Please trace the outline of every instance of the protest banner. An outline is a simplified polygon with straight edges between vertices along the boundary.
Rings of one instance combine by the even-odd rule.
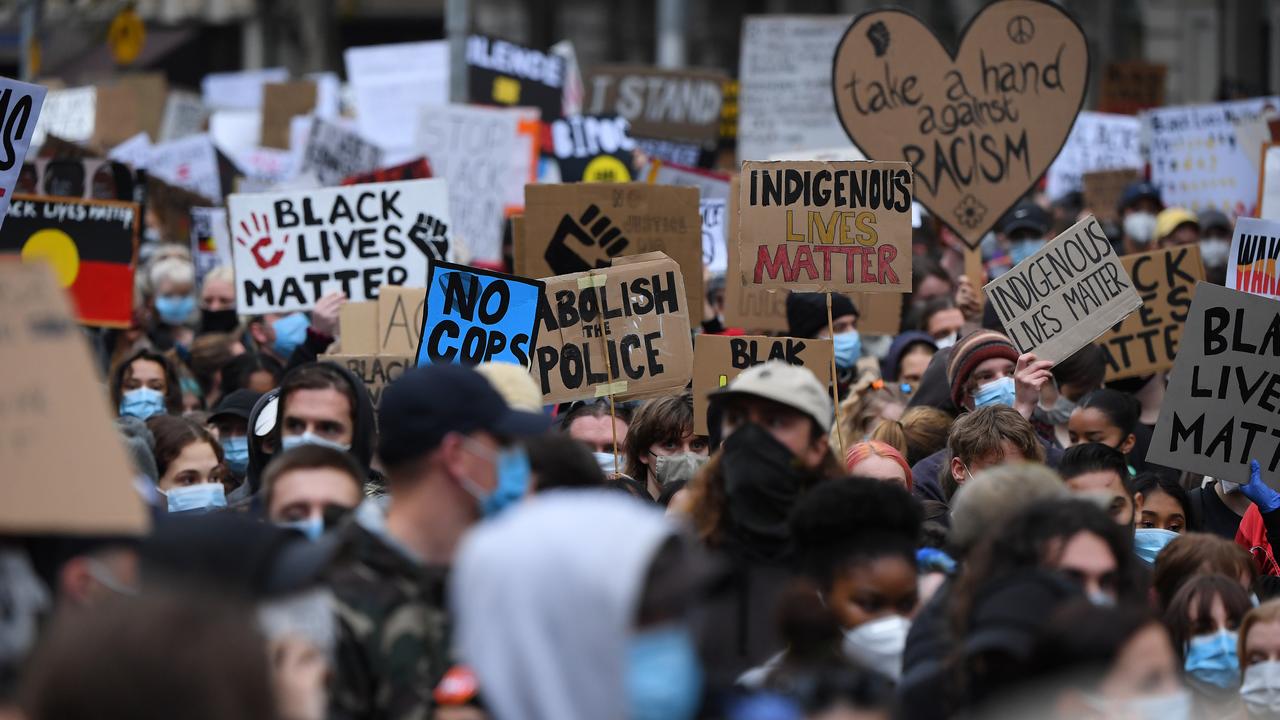
[[[1280,220],[1280,144],[1272,143],[1266,143],[1263,148],[1260,164],[1258,198],[1257,205],[1259,218],[1271,220]]]
[[[809,148],[848,146],[848,138],[836,113],[831,87],[832,59],[839,43],[853,18],[847,15],[779,16],[747,16],[743,23],[740,60],[737,141],[737,160],[770,160],[775,153]]]
[[[710,160],[713,153],[709,150],[705,152],[699,144],[695,143],[640,137],[636,136],[635,141],[640,154],[648,158],[685,166],[699,166]]]
[[[407,162],[351,175],[342,180],[341,185],[352,185],[369,183],[431,178],[432,174],[430,166],[425,156]]]
[[[137,104],[136,116],[140,132],[145,132],[151,138],[159,138],[163,122],[169,90],[167,78],[163,72],[135,72],[120,76],[116,81],[117,84],[130,87],[134,90],[134,97]],[[102,100],[98,99],[98,104],[102,105]]]
[[[707,421],[708,394],[726,385],[746,369],[770,360],[779,360],[809,369],[824,387],[830,386],[833,351],[833,341],[779,337],[749,336],[721,336],[700,334],[695,336],[692,389],[694,405],[694,434],[708,435]]]
[[[563,57],[482,35],[470,35],[466,42],[467,81],[469,102],[482,105],[517,106],[533,107],[539,109],[542,122],[550,123],[562,116],[562,101],[566,63]]]
[[[724,273],[727,267],[727,260],[725,244],[725,230],[726,220],[725,215],[726,199],[701,199],[700,204],[700,212],[702,223],[702,238],[703,264],[706,271],[714,274]]]
[[[1092,172],[1125,168],[1142,168],[1146,164],[1141,149],[1141,122],[1137,117],[1114,115],[1084,111],[1078,115],[1065,144],[1047,171],[1045,191],[1050,198],[1056,199],[1070,192],[1083,190],[1083,176]]]
[[[170,184],[186,189],[203,196],[212,204],[221,204],[223,195],[217,154],[210,136],[205,133],[154,145],[148,163],[148,173]]]
[[[1082,178],[1084,207],[1094,214],[1102,222],[1116,222],[1120,221],[1119,204],[1125,189],[1131,184],[1142,178],[1141,171],[1129,167],[1129,169],[1105,170],[1086,173]]]
[[[687,298],[680,265],[659,251],[640,255],[615,258],[609,267],[545,279],[545,301],[539,305],[539,332],[532,375],[541,388],[544,405],[589,398],[611,396],[620,401],[669,393],[686,387],[692,376],[692,347]]]
[[[1264,481],[1273,488],[1280,487],[1280,423],[1275,422],[1280,406],[1280,374],[1275,371],[1280,352],[1280,302],[1203,282],[1197,284],[1179,349],[1146,457],[1146,461],[1234,482],[1248,482],[1250,459],[1259,460]]]
[[[1084,32],[1075,19],[1058,5],[1037,0],[1002,0],[985,5],[965,26],[955,52],[945,48],[932,30],[911,14],[897,9],[863,13],[848,29],[836,53],[831,81],[838,113],[850,139],[872,159],[909,161],[916,173],[916,197],[972,250],[993,226],[1035,184],[1057,156],[1085,99],[1089,76],[1089,50]]]
[[[983,290],[988,302],[992,303],[1007,334],[1022,353],[1035,353],[1038,359],[1060,362],[1117,324],[1142,304],[1132,281],[1095,217],[1088,216],[1043,246],[1040,250],[985,286]]]
[[[730,177],[728,173],[687,166],[658,159],[651,159],[648,164],[641,168],[638,174],[644,181],[652,184],[697,187],[700,193],[700,199],[727,199],[730,191]]]
[[[363,137],[376,139],[385,150],[405,149],[413,147],[423,107],[448,104],[450,68],[448,43],[444,41],[402,43],[348,48],[344,51],[344,60],[360,133]]]
[[[93,137],[96,112],[96,99],[97,89],[92,86],[50,90],[46,93],[43,105],[30,143],[31,147],[43,147],[48,136],[54,136],[71,143],[86,143]]]
[[[261,147],[256,147],[251,149],[232,153],[230,158],[241,175],[240,182],[258,183],[271,188],[292,180],[298,176],[300,157],[292,151]],[[238,192],[246,192],[241,184],[237,184],[234,189]]]
[[[1142,112],[1144,134],[1149,144],[1151,182],[1159,187],[1165,206],[1181,206],[1196,211],[1212,207],[1237,216],[1254,214],[1257,198],[1258,158],[1249,154],[1242,146],[1237,134],[1237,123],[1247,119],[1255,119],[1263,114],[1266,107],[1280,108],[1280,98],[1268,97],[1213,104],[1159,108]]]
[[[1,227],[35,132],[46,95],[46,88],[5,78],[0,78],[0,126],[3,130],[3,150],[0,154],[0,225]]]
[[[748,162],[744,163],[737,205],[739,214],[738,244],[742,264],[741,282],[752,287],[821,291],[911,292],[911,247],[912,169],[903,162]]]
[[[380,292],[377,300],[376,341],[375,350],[380,354],[416,356],[425,315],[426,287],[384,287]]]
[[[475,365],[486,362],[504,362],[529,368],[533,350],[537,347],[539,311],[546,285],[542,280],[532,280],[478,268],[441,262],[431,262],[426,296],[426,306],[416,356],[417,364],[448,363]]]
[[[525,183],[536,181],[536,146],[531,147],[522,134],[521,123],[537,123],[536,113],[529,109],[500,109],[448,105],[422,109],[417,148],[426,155],[436,176],[447,180],[454,239],[470,249],[472,259],[493,261],[502,258],[503,221],[509,210],[516,211],[523,202],[522,191]]]
[[[412,356],[349,353],[345,352],[319,355],[317,360],[321,362],[331,362],[345,368],[358,377],[368,392],[375,408],[379,405],[382,393],[386,386],[398,379],[405,371],[414,367],[414,360]]]
[[[1236,220],[1228,258],[1225,286],[1238,291],[1280,299],[1280,221],[1243,217]]]
[[[438,248],[432,246],[448,242],[449,212],[447,193],[443,180],[431,179],[271,193],[230,195],[227,203],[236,279],[237,307],[242,315],[310,309],[321,296],[338,290],[354,301],[376,299],[380,285],[425,286],[427,261]]]
[[[78,322],[91,326],[125,328],[131,324],[133,305],[133,280],[137,241],[141,222],[138,204],[125,202],[15,195],[0,230],[0,255],[18,256],[25,262],[45,262],[52,266],[60,286],[68,291],[75,305]]]
[[[1120,323],[1098,337],[1095,342],[1104,352],[1107,381],[1124,378],[1145,376],[1166,370],[1173,366],[1196,284],[1204,279],[1204,271],[1198,246],[1184,245],[1151,252],[1122,256],[1120,260],[1138,292],[1143,305]]]
[[[282,67],[228,72],[210,73],[203,76],[201,82],[202,100],[204,105],[211,109],[246,110],[260,110],[262,106],[264,85],[271,83],[283,83],[289,80],[289,71]]]
[[[338,124],[316,118],[311,121],[310,133],[304,148],[301,171],[311,173],[324,185],[337,185],[345,178],[356,173],[371,171],[380,166],[383,160],[383,150],[376,144],[365,140],[359,133],[346,129]]]
[[[585,79],[586,92],[585,113],[591,115],[620,115],[630,122],[631,133],[637,137],[681,142],[707,147],[715,147],[719,140],[723,85],[729,79],[724,72],[716,70],[669,70],[645,66],[599,65],[593,67]]]
[[[206,274],[215,267],[222,266],[232,267],[232,253],[225,208],[213,207],[192,207],[191,212],[191,230],[190,237],[192,257],[196,272],[197,284],[201,284]]]
[[[1100,83],[1099,98],[1099,109],[1105,113],[1135,114],[1145,109],[1162,107],[1165,103],[1165,82],[1168,66],[1137,60],[1106,64]]]
[[[687,293],[686,308],[701,308],[703,303],[701,230],[697,191],[691,188],[626,183],[622,184],[532,184],[525,187],[526,201],[522,224],[523,241],[513,247],[514,270],[519,276],[543,278],[608,267],[617,257],[662,252],[677,262],[683,275],[682,284]],[[694,310],[695,317],[699,317],[702,310]]]
[[[96,152],[102,152],[143,131],[141,119],[139,115],[140,107],[136,89],[132,86],[121,84],[99,86],[96,91],[95,104],[94,132],[87,144]]]
[[[117,414],[108,406],[86,338],[79,328],[55,272],[44,266],[0,262],[0,302],[6,311],[0,315],[0,365],[6,369],[0,416],[0,461],[6,472],[0,487],[0,533],[12,536],[52,534],[116,537],[143,535],[149,530],[149,515],[133,481],[136,474],[111,419]]]
[[[168,142],[203,132],[209,113],[198,94],[181,91],[170,91],[165,102],[160,131],[156,139],[157,142]]]
[[[136,170],[141,170],[145,169],[150,157],[151,150],[153,146],[148,133],[140,132],[109,150],[107,158],[126,164]]]
[[[804,161],[808,160],[829,162],[838,161],[864,161],[869,159],[856,147],[850,145],[845,147],[823,148],[814,148],[773,153],[767,159],[773,161]]]
[[[550,124],[551,149],[559,168],[561,182],[629,182],[634,178],[634,152],[637,142],[629,135],[629,122],[621,116],[586,116],[578,115],[557,119]]]
[[[308,80],[280,83],[267,83],[262,86],[262,104],[260,138],[260,144],[266,148],[289,149],[289,129],[293,116],[310,114],[316,109],[318,91],[316,83]]]

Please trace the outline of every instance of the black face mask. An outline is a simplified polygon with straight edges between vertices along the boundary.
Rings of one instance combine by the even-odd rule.
[[[235,330],[239,324],[239,319],[234,309],[222,310],[217,311],[202,309],[201,314],[200,326],[201,332],[229,332]]]
[[[795,455],[758,424],[749,423],[739,428],[725,440],[722,449],[721,465],[727,499],[727,516],[730,535],[751,559],[777,560],[789,551],[789,515],[803,492],[812,485],[816,476],[812,471],[801,466]]]

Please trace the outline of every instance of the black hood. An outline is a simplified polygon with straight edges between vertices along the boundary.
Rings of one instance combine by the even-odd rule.
[[[279,387],[272,389],[260,397],[251,411],[248,423],[249,451],[249,460],[246,474],[247,486],[246,496],[256,493],[260,486],[260,475],[273,454],[264,447],[264,443],[274,441],[276,419],[271,419],[268,427],[264,428],[265,435],[259,436],[258,429],[260,418],[266,408],[270,407],[272,414],[276,413]]]

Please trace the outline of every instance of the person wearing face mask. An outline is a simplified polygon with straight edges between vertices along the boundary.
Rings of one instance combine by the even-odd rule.
[[[606,400],[592,400],[573,403],[559,418],[559,426],[568,436],[582,443],[591,450],[601,469],[608,478],[620,472],[619,463],[624,463],[628,446],[627,442],[631,413],[626,407],[620,407],[615,403],[611,412],[610,403]],[[638,497],[643,497],[638,483],[628,490]]]
[[[182,398],[179,380],[171,362],[166,356],[144,349],[135,352],[116,365],[110,373],[110,396],[119,416],[130,416],[144,421],[155,415],[181,413]]]
[[[190,261],[174,258],[166,258],[153,263],[148,270],[149,287],[152,291],[151,301],[155,322],[149,333],[152,342],[158,349],[167,350],[177,346],[188,347],[195,336],[190,324],[196,319],[197,302],[194,290],[195,272]]]
[[[904,394],[910,397],[919,385],[928,366],[934,355],[938,350],[938,344],[929,334],[922,331],[906,331],[895,337],[880,365],[881,375],[886,382],[896,383]]]
[[[248,332],[260,352],[271,355],[287,369],[309,362],[314,362],[335,340],[338,329],[338,319],[341,307],[346,301],[346,297],[341,291],[322,296],[310,312],[310,318],[306,313],[270,314],[254,317],[249,321]]]
[[[230,266],[217,266],[206,273],[202,280],[199,303],[200,313],[199,333],[212,332],[233,332],[239,327],[239,318],[236,312],[234,280],[234,272]]]
[[[1204,266],[1206,281],[1220,285],[1225,285],[1227,268],[1229,260],[1230,245],[1234,227],[1233,221],[1223,212],[1215,208],[1209,207],[1199,212],[1197,219],[1201,230],[1201,237],[1199,244],[1201,259]]]
[[[1243,680],[1239,690],[1250,718],[1280,718],[1280,600],[1270,600],[1248,611],[1240,625],[1238,648]]]
[[[1051,382],[1042,385],[1039,399],[1032,412],[1031,419],[1041,434],[1056,440],[1065,447],[1068,439],[1068,421],[1078,402],[1084,397],[1102,386],[1106,368],[1104,351],[1097,345],[1090,343],[1051,367]]]
[[[1181,245],[1198,245],[1200,240],[1200,228],[1197,216],[1188,209],[1181,207],[1169,207],[1158,213],[1155,234],[1158,247],[1164,248]]]
[[[1033,201],[1023,199],[1001,220],[998,230],[1006,245],[1011,266],[1015,266],[1030,257],[1044,245],[1048,233],[1052,225],[1052,219],[1048,212]]]
[[[790,292],[786,300],[786,313],[789,337],[823,339],[833,341],[838,383],[843,397],[847,393],[847,389],[858,377],[858,361],[862,356],[862,339],[857,328],[860,313],[849,296],[839,293],[831,293],[831,325],[827,321],[827,293],[804,293]]]
[[[243,482],[247,474],[249,461],[248,426],[250,416],[261,395],[250,390],[242,389],[234,392],[222,399],[208,418],[207,423],[215,432],[222,449],[227,468],[237,482]]]
[[[639,504],[621,494],[596,489],[548,494],[515,508],[495,522],[486,523],[468,535],[460,548],[450,586],[450,605],[456,619],[456,644],[460,659],[473,669],[482,698],[493,717],[555,718],[559,720],[691,720],[701,705],[703,678],[689,616],[703,574],[696,546],[650,505]]]
[[[1241,679],[1237,641],[1237,632],[1245,615],[1253,607],[1248,592],[1234,579],[1215,574],[1200,574],[1189,579],[1174,596],[1165,613],[1164,622],[1182,659],[1186,681],[1197,706],[1196,717],[1228,717],[1239,712],[1240,697],[1238,690]]]
[[[280,454],[269,463],[263,474],[263,502],[268,520],[278,525],[294,528],[313,540],[319,539],[325,532],[334,528],[359,505],[363,497],[364,479],[359,466],[349,454],[317,445],[305,445]]]
[[[147,425],[155,440],[154,453],[158,474],[157,490],[165,496],[168,513],[215,511],[226,507],[227,473],[223,460],[221,446],[205,428],[188,419],[161,414],[150,419]]]
[[[387,476],[387,496],[365,500],[347,523],[333,533],[339,544],[335,562],[327,573],[327,583],[337,599],[340,629],[336,683],[332,695],[332,717],[419,718],[433,707],[431,691],[450,667],[449,616],[444,605],[446,579],[461,537],[481,519],[494,516],[519,501],[528,487],[530,470],[527,456],[517,440],[545,432],[550,420],[541,414],[512,410],[497,391],[475,370],[460,365],[438,364],[411,368],[383,390],[378,412],[379,441],[378,454]],[[538,545],[533,543],[512,548],[519,551]]]
[[[1120,254],[1132,254],[1151,250],[1156,234],[1156,216],[1164,207],[1158,187],[1146,181],[1136,181],[1125,188],[1122,194],[1118,209],[1121,218],[1122,234],[1120,242]]]
[[[629,477],[644,485],[644,490],[651,499],[657,500],[671,487],[686,485],[707,460],[709,452],[707,437],[693,434],[693,400],[691,392],[683,393],[649,401],[640,407],[633,416],[627,433],[626,472]]]

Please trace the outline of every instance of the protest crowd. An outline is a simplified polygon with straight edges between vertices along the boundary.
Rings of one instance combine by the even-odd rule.
[[[887,10],[850,18],[748,17],[741,75],[627,66],[579,67],[570,46],[544,52],[476,34],[467,39],[468,102],[447,103],[446,42],[348,48],[344,75],[253,71],[210,75],[197,93],[142,73],[92,87],[0,81],[0,123],[12,161],[0,174],[0,719],[374,720],[836,720],[976,718],[1280,718],[1280,421],[1280,144],[1280,97],[1232,98],[1200,106],[1133,105],[1142,88],[1124,88],[1125,110],[1085,96],[1090,66],[1084,32],[1058,4],[997,0],[966,30],[985,54],[947,54],[912,16]],[[783,107],[813,77],[831,96],[792,127]],[[1025,45],[1003,30],[1026,13],[1047,36]],[[790,51],[791,78],[751,53]]]

